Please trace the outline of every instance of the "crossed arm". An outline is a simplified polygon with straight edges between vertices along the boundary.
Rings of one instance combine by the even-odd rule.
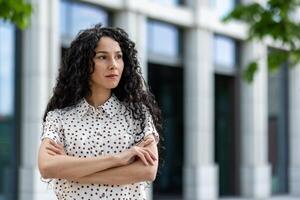
[[[155,179],[158,165],[158,156],[157,147],[154,141],[153,135],[150,136],[138,145],[121,153],[113,155],[103,155],[96,157],[84,158],[80,158],[66,155],[62,146],[49,139],[44,139],[40,147],[39,154],[39,168],[43,178],[58,178],[76,181],[80,183],[116,184],[126,184],[144,181],[152,181]]]

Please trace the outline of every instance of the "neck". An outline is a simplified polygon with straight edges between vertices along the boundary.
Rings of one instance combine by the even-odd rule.
[[[102,91],[98,90],[92,89],[92,95],[86,98],[87,102],[94,107],[97,107],[104,104],[111,96],[111,90],[104,90],[106,91],[100,90]]]

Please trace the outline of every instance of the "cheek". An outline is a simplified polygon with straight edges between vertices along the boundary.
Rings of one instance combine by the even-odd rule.
[[[95,68],[95,69],[91,76],[92,79],[95,80],[99,80],[100,79],[102,74],[103,74],[103,71],[100,69],[96,67]]]
[[[124,63],[122,62],[123,63],[119,63],[119,65],[118,70],[121,75],[122,75],[122,74],[124,70]]]
[[[104,73],[104,70],[102,66],[95,66],[94,74],[99,76],[99,75]]]

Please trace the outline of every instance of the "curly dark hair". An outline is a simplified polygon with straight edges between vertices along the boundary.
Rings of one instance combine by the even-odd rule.
[[[94,27],[80,31],[67,50],[64,56],[60,67],[56,85],[53,90],[53,95],[49,101],[42,120],[45,121],[47,113],[55,109],[60,109],[76,105],[81,99],[91,96],[90,78],[94,70],[94,63],[93,59],[96,55],[95,50],[101,37],[110,37],[119,43],[123,55],[124,69],[119,83],[117,87],[112,89],[112,93],[131,110],[135,119],[138,119],[144,122],[146,117],[144,111],[146,106],[152,116],[154,124],[158,132],[161,133],[162,129],[162,121],[161,110],[160,110],[153,94],[151,93],[147,84],[143,78],[141,72],[141,68],[137,56],[137,51],[135,48],[135,43],[130,40],[127,33],[123,29],[114,27],[104,27],[100,24],[96,24]]]

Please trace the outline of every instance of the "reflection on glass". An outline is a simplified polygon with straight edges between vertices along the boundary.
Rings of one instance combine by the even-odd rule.
[[[237,52],[236,49],[237,48],[235,40],[232,39],[227,37],[216,35],[214,38],[214,63],[217,67],[218,66],[229,68],[235,68],[236,64],[237,57],[236,52]]]
[[[156,21],[150,20],[147,25],[148,31],[148,35],[147,44],[149,52],[150,53],[162,55],[166,56],[177,57],[179,53],[179,32],[178,28],[172,25]]]
[[[102,23],[105,26],[109,25],[108,24],[108,13],[99,7],[88,4],[81,3],[77,2],[67,1],[61,1],[60,6],[60,12],[61,18],[60,16],[61,21],[60,25],[61,33],[62,38],[66,38],[71,39],[75,37],[77,33],[81,30],[92,26],[98,23]]]
[[[14,70],[15,72],[14,63],[14,50],[15,52],[14,45],[15,47],[14,40],[14,29],[12,25],[11,24],[0,21],[0,77],[0,118],[13,115],[14,95]]]
[[[288,70],[288,66],[283,66],[280,70],[274,73],[269,73],[268,80],[268,134],[269,161],[272,166],[272,183],[271,187],[274,194],[286,194],[288,191],[288,162],[288,131],[288,109]]]
[[[165,5],[178,5],[182,2],[179,0],[153,0],[151,1],[155,2]]]
[[[164,131],[161,133],[163,138],[162,145],[166,150],[161,151],[160,157],[164,161],[162,161],[159,169],[158,176],[153,185],[154,191],[154,199],[163,199],[163,196],[167,195],[171,199],[170,195],[182,196],[183,176],[182,178],[183,158],[183,143],[184,145],[183,136],[184,135],[183,128],[184,127],[183,120],[183,68],[179,68],[168,66],[149,63],[148,79],[150,88],[152,89],[162,110],[164,122]]]
[[[230,12],[235,6],[236,4],[236,0],[212,0],[212,5],[215,10],[217,14],[220,18],[224,16]]]
[[[15,139],[14,125],[15,125],[14,119],[15,115],[14,103],[15,83],[14,85],[15,77],[15,29],[13,25],[9,23],[0,20],[0,200],[12,200],[16,199],[17,189],[17,169],[14,138]]]

